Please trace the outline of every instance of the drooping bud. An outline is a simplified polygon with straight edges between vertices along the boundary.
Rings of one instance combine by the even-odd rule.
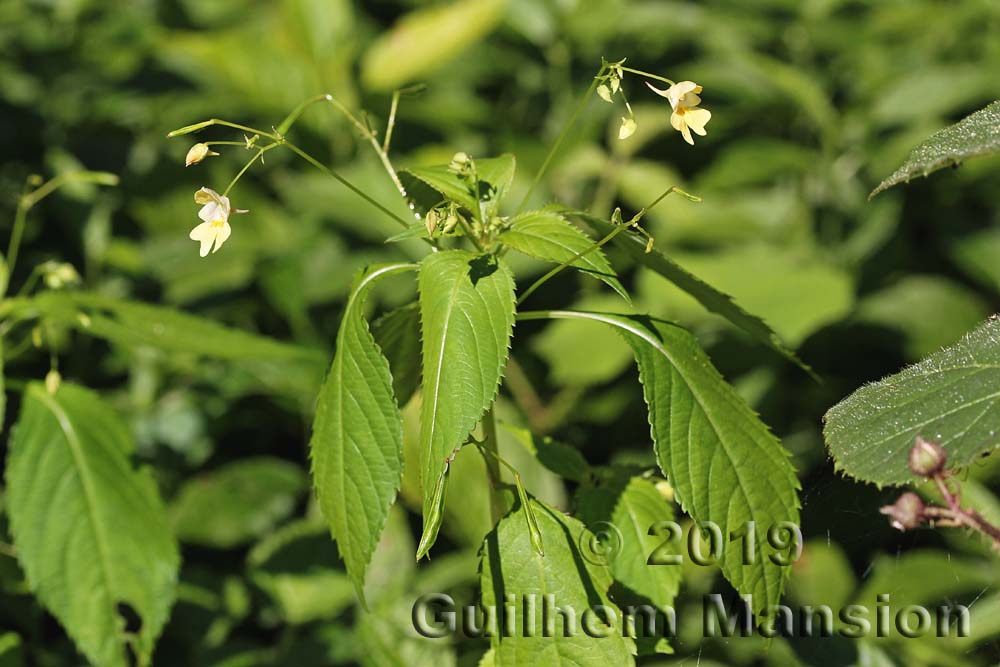
[[[215,156],[219,153],[212,151],[205,143],[197,143],[190,148],[186,156],[185,163],[185,167],[200,163],[206,156]]]
[[[630,117],[623,117],[619,132],[619,139],[622,140],[627,138],[634,134],[637,128],[637,123],[633,117],[629,116]]]
[[[908,461],[909,468],[913,474],[922,477],[932,477],[942,471],[947,461],[947,453],[941,445],[918,436],[909,454]]]
[[[889,516],[893,527],[901,531],[911,530],[918,527],[923,523],[925,506],[922,500],[916,493],[906,492],[898,498],[894,504],[880,508],[880,513]]]
[[[61,375],[57,370],[53,369],[46,374],[44,382],[47,392],[51,395],[55,395],[61,384]]]
[[[612,103],[611,89],[605,84],[602,84],[597,87],[596,92],[601,98],[603,100],[609,103]]]

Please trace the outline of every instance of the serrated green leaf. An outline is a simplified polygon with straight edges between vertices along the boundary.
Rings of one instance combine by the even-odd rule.
[[[901,182],[907,182],[916,175],[927,176],[931,173],[945,167],[955,165],[968,158],[989,155],[1000,152],[1000,101],[996,101],[966,117],[957,123],[941,130],[913,149],[903,164],[894,173],[884,180],[869,194],[869,199],[881,192]]]
[[[915,481],[906,461],[917,435],[939,442],[947,450],[949,467],[969,465],[981,455],[1000,447],[1000,320],[993,317],[959,341],[892,376],[864,386],[829,410],[825,416],[824,436],[837,469],[853,477],[881,485],[896,485]]]
[[[155,643],[167,619],[175,596],[179,557],[155,483],[147,471],[134,469],[129,460],[134,447],[126,427],[95,393],[65,381],[53,396],[39,382],[27,385],[21,414],[13,434],[6,467],[7,505],[15,546],[30,587],[45,607],[59,620],[81,651],[97,667],[125,667],[132,663],[127,654],[134,650],[141,664],[148,664]],[[133,637],[126,635],[126,621],[118,609],[125,604],[142,620]]]
[[[554,318],[581,319],[603,322],[620,329],[635,352],[649,414],[651,432],[659,465],[673,486],[680,505],[694,520],[718,524],[726,541],[718,560],[723,573],[739,592],[753,595],[755,611],[778,603],[787,571],[771,562],[763,549],[768,529],[782,522],[798,523],[798,483],[787,452],[747,404],[716,370],[692,334],[676,325],[647,318],[573,311],[545,311],[520,314],[522,319]],[[748,520],[756,522],[757,554],[754,564],[744,565],[739,541],[728,541],[729,532],[746,528]]]
[[[423,215],[445,198],[456,203],[478,217],[481,203],[487,221],[498,213],[500,203],[509,189],[515,173],[516,163],[514,155],[504,154],[494,158],[478,158],[474,160],[479,180],[479,191],[477,195],[473,184],[460,178],[446,165],[426,167],[416,167],[400,170],[399,176],[414,206]]]
[[[497,620],[501,623],[508,596],[513,595],[518,613],[514,627],[507,627],[490,637],[496,667],[518,667],[522,665],[572,665],[576,667],[634,666],[634,642],[622,634],[622,613],[606,595],[613,579],[607,565],[592,563],[581,554],[578,544],[593,537],[584,524],[537,501],[531,501],[545,547],[545,556],[540,556],[532,547],[522,508],[508,514],[487,537],[481,553],[481,584],[483,605],[497,609]],[[554,631],[548,637],[543,625],[542,604],[546,595],[552,595],[559,606],[573,608],[577,617],[576,631],[565,637],[563,616],[556,618]],[[592,637],[580,629],[581,616],[590,615],[592,624],[607,631],[607,637]],[[612,610],[617,615],[611,627],[602,626],[593,610],[598,604]],[[522,605],[533,597],[539,612],[533,620],[528,617]],[[524,625],[534,621],[533,632],[525,632]]]
[[[499,236],[500,240],[513,249],[533,257],[558,264],[573,261],[570,265],[601,280],[628,301],[630,297],[601,249],[597,248],[574,260],[577,255],[590,249],[596,242],[556,212],[541,210],[521,214],[510,220],[509,225]]]
[[[335,357],[318,399],[310,448],[314,483],[321,508],[363,605],[365,573],[399,488],[403,469],[402,420],[394,395],[389,363],[378,348],[363,316],[363,306],[371,285],[378,279],[417,268],[411,264],[391,264],[372,267],[360,274],[346,306],[338,333]]]
[[[633,259],[662,276],[695,299],[708,310],[721,316],[737,327],[807,371],[812,372],[762,319],[746,311],[728,295],[718,290],[691,273],[656,249],[646,253],[646,243],[636,235],[625,232],[614,237],[612,243],[626,251]],[[574,213],[603,236],[616,228],[609,222],[589,215]]]
[[[658,522],[674,520],[673,506],[661,494],[650,479],[617,474],[607,484],[582,490],[577,497],[578,517],[590,527],[604,521],[617,529],[616,536],[620,536],[620,542],[608,558],[613,578],[625,587],[631,597],[651,602],[659,608],[672,607],[680,585],[682,570],[681,565],[648,564],[648,559],[663,542],[663,537],[649,531]]]
[[[372,333],[378,346],[388,361],[392,377],[393,392],[400,407],[408,402],[419,386],[421,372],[420,357],[421,351],[419,302],[415,301],[391,311],[377,319],[372,326]]]
[[[308,486],[304,471],[293,463],[272,457],[255,457],[235,461],[212,471],[195,476],[186,481],[171,504],[170,515],[175,532],[182,542],[223,549],[237,547],[263,535],[294,512],[296,503]]]
[[[432,253],[422,262],[419,279],[422,336],[423,384],[419,446],[421,462],[425,532],[421,542],[429,547],[437,534],[429,520],[437,508],[433,507],[434,493],[438,480],[447,468],[446,460],[455,448],[460,447],[496,396],[508,355],[514,320],[514,282],[510,271],[502,261],[460,250]]]
[[[379,91],[389,91],[413,81],[451,60],[469,46],[494,29],[502,18],[506,0],[460,0],[448,4],[418,9],[406,15],[387,32],[374,41],[364,55],[362,62],[362,79],[369,88]]]

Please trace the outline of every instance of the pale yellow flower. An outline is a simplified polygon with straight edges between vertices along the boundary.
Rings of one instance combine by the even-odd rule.
[[[681,81],[664,90],[657,89],[647,82],[647,86],[657,94],[668,99],[673,110],[670,120],[672,127],[680,132],[687,143],[694,145],[692,131],[700,136],[706,136],[705,126],[711,118],[711,112],[698,106],[701,101],[699,94],[703,87],[690,81]]]
[[[201,162],[206,156],[215,156],[219,155],[217,152],[213,151],[204,143],[197,143],[191,147],[186,156],[185,161],[185,167],[190,166]]]
[[[231,210],[230,198],[219,194],[213,190],[203,187],[195,193],[194,198],[196,203],[203,205],[198,214],[202,222],[191,231],[189,237],[193,240],[200,242],[200,256],[205,257],[210,251],[214,253],[220,248],[231,235],[231,227],[228,221]],[[238,209],[238,213],[247,212]]]
[[[623,117],[619,131],[619,139],[621,140],[629,137],[634,134],[637,128],[637,124],[634,118],[630,116],[628,117]]]

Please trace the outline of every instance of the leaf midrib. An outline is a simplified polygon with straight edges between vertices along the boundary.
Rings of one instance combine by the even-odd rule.
[[[68,416],[59,404],[44,390],[32,385],[30,390],[33,396],[41,402],[54,416],[67,443],[77,469],[83,490],[88,520],[92,527],[97,545],[101,572],[110,601],[113,596],[113,587],[108,546],[103,524],[98,519],[96,495],[89,469],[83,455],[81,443]]]

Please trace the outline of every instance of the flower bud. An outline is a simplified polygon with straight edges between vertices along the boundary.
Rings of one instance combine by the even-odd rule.
[[[215,156],[219,154],[211,150],[205,143],[197,143],[191,147],[186,156],[185,163],[185,167],[200,163],[206,156]]]
[[[947,453],[941,445],[918,436],[913,447],[909,452],[908,463],[910,471],[919,477],[931,477],[938,474],[943,470],[947,460]]]
[[[61,375],[57,370],[51,369],[46,375],[44,382],[47,392],[51,395],[56,394],[61,384]]]
[[[426,230],[429,235],[433,235],[439,221],[439,215],[435,209],[431,209],[426,215],[424,221]]]
[[[596,92],[605,102],[612,103],[611,91],[607,85],[602,84],[597,87]]]
[[[922,500],[916,493],[906,492],[898,498],[894,504],[880,508],[880,513],[889,516],[893,527],[901,531],[911,530],[920,526],[923,521],[925,506]]]
[[[633,117],[623,117],[619,132],[619,139],[625,139],[631,136],[637,130],[637,124]]]

